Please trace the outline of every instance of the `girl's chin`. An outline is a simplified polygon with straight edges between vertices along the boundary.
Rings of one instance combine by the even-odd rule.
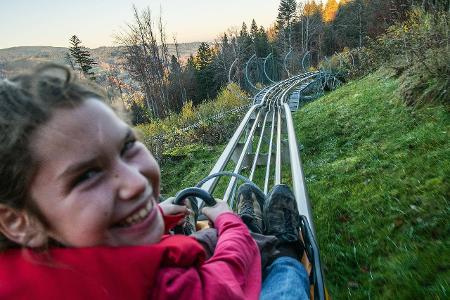
[[[155,244],[161,241],[165,229],[163,217],[158,209],[156,209],[157,213],[154,224],[153,225],[151,230],[146,237],[136,244],[136,245],[140,245]]]
[[[117,233],[121,236],[120,240],[120,244],[124,246],[135,246],[153,244],[158,243],[161,239],[164,233],[165,226],[163,218],[157,205],[155,205],[152,211],[146,219],[142,222],[131,227],[127,228],[123,228]]]

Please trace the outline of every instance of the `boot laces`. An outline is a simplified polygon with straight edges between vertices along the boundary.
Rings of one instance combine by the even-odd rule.
[[[249,199],[242,199],[241,203],[240,204],[240,208],[239,213],[242,215],[248,215],[254,217],[254,209],[252,204],[250,200],[249,202]]]

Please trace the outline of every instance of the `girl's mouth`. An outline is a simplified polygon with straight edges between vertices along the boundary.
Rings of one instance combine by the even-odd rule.
[[[145,220],[149,215],[153,208],[153,204],[151,199],[146,205],[146,206],[139,209],[129,216],[119,222],[119,223],[115,226],[124,228],[125,227],[129,227],[139,223]]]

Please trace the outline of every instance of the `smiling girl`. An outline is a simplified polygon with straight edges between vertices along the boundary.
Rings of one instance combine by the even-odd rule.
[[[260,256],[255,243],[239,217],[232,213],[226,203],[220,202],[214,207],[204,208],[203,213],[215,224],[219,237],[214,255],[206,261],[203,247],[192,238],[183,236],[165,236],[165,217],[156,201],[159,197],[160,177],[159,166],[144,145],[138,141],[132,129],[124,122],[103,101],[105,94],[89,83],[76,81],[64,66],[47,65],[31,74],[0,82],[0,249],[0,299],[160,299],[164,298],[197,299],[258,299],[261,283]],[[176,212],[186,212],[186,207],[170,208]]]

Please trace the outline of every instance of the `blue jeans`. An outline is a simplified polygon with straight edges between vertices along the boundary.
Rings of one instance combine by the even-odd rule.
[[[310,288],[308,275],[303,265],[297,260],[293,258],[284,256],[278,258],[263,271],[263,282],[260,296],[260,300],[275,300],[283,299],[287,300],[296,299],[310,299]]]

